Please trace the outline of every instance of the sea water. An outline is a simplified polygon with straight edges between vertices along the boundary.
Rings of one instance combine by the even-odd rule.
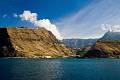
[[[81,59],[69,58],[51,59],[34,59],[16,58],[1,58],[0,61],[0,80],[120,80],[120,59]]]

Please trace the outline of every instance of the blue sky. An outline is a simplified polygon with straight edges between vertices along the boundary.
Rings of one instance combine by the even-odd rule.
[[[82,8],[86,5],[90,3],[90,0],[75,0],[77,1],[71,0],[0,0],[0,18],[2,18],[1,20],[5,19],[3,18],[4,15],[7,15],[6,18],[11,20],[13,20],[12,18],[14,13],[20,14],[25,10],[29,10],[29,11],[37,13],[39,16],[37,17],[42,18],[47,18],[53,21],[55,21],[60,18],[69,14],[77,11],[81,8]],[[7,24],[9,24],[8,22]]]
[[[33,26],[33,24],[29,22],[25,21],[22,21],[19,17],[15,17],[16,14],[17,16],[23,13],[23,11],[28,10],[30,11],[38,14],[38,19],[48,19],[54,24],[55,24],[63,37],[64,38],[97,38],[102,36],[102,35],[106,32],[101,29],[101,25],[104,24],[108,24],[113,25],[120,24],[120,4],[119,6],[120,0],[0,0],[0,26]]]

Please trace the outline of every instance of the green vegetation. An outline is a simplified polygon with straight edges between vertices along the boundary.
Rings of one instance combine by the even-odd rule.
[[[44,54],[39,54],[37,53],[33,55],[38,56],[40,57],[41,56],[47,56]]]
[[[52,55],[52,58],[62,58],[64,56],[62,55]]]
[[[44,57],[49,56],[53,58],[61,58],[65,55],[57,54],[52,55],[48,54],[41,54],[37,53],[33,55],[39,57]]]
[[[80,55],[81,57],[85,55],[88,51],[80,50],[74,50],[74,54],[76,55]]]

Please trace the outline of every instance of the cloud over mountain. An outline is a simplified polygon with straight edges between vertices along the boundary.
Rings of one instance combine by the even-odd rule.
[[[37,18],[38,14],[37,13],[33,13],[30,11],[24,11],[22,15],[21,13],[19,16],[21,19],[22,20],[28,21],[32,23],[36,26],[39,27],[43,27],[48,30],[52,32],[56,37],[57,39],[62,40],[62,38],[56,26],[57,25],[52,24],[49,19],[45,19],[39,20]]]
[[[118,24],[114,25],[106,24],[102,24],[101,28],[105,31],[109,31],[116,32],[120,32],[120,25],[116,25]]]

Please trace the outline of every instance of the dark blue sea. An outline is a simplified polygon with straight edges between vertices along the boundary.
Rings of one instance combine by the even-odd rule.
[[[52,59],[32,59],[12,58],[1,58],[0,61],[0,80],[120,80],[120,59],[80,59],[70,58]]]

